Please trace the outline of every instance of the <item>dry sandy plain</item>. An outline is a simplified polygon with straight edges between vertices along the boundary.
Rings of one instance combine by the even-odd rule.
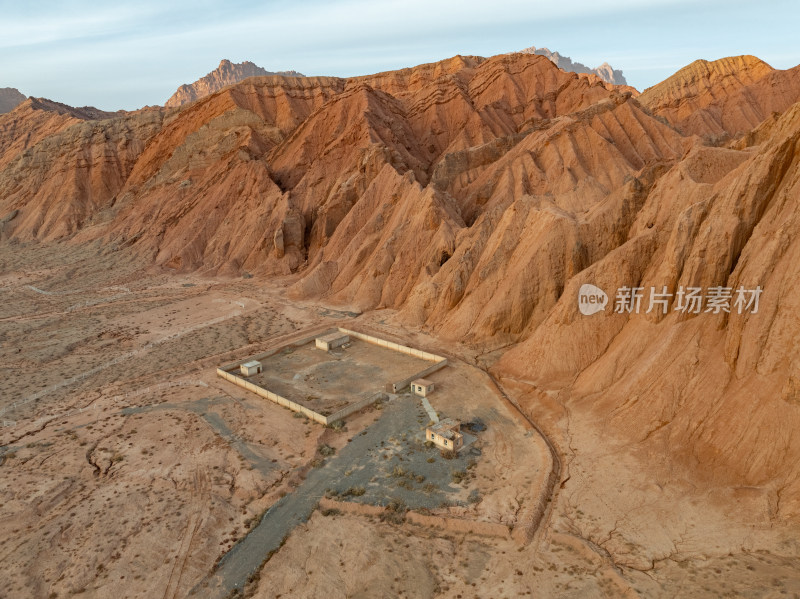
[[[488,425],[475,444],[482,450],[468,479],[454,486],[453,500],[423,514],[450,519],[442,526],[405,514],[384,519],[382,509],[316,509],[238,590],[223,589],[228,596],[281,597],[446,597],[795,596],[800,590],[792,560],[757,548],[794,542],[770,532],[746,531],[752,549],[711,558],[692,554],[692,537],[717,533],[723,547],[727,521],[706,521],[702,504],[686,505],[686,543],[653,560],[634,551],[638,540],[610,536],[603,547],[584,539],[613,518],[639,519],[641,536],[658,535],[659,505],[637,502],[637,494],[618,495],[613,480],[653,498],[638,461],[616,453],[584,423],[561,418],[557,398],[540,402],[539,416],[553,431],[564,420],[569,426],[554,440],[563,456],[580,447],[573,460],[553,460],[549,444],[513,405],[526,391],[524,382],[502,381],[502,391],[483,369],[493,358],[395,325],[391,310],[354,316],[340,309],[287,300],[281,282],[268,287],[254,279],[213,279],[144,267],[147,261],[99,247],[17,245],[0,256],[0,550],[3,575],[0,597],[152,597],[224,596],[205,587],[220,559],[259,522],[259,517],[282,497],[291,497],[321,459],[317,449],[325,444],[340,451],[381,419],[383,410],[373,407],[349,418],[343,431],[324,428],[215,377],[215,367],[318,329],[343,324],[450,357],[452,365],[432,376],[441,389],[430,400],[442,415],[481,419]],[[659,496],[667,507],[681,501],[679,488]],[[558,483],[569,476],[584,481],[561,494]],[[609,556],[624,554],[624,543],[631,543],[630,559],[622,562]],[[492,524],[494,534],[474,523]],[[480,501],[463,501],[473,491]]]

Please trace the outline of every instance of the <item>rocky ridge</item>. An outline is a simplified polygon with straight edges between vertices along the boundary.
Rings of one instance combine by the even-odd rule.
[[[797,90],[800,85],[800,66],[783,71],[774,69],[766,63],[753,56],[735,56],[714,61],[698,60],[685,67],[664,81],[644,91],[639,98],[640,102],[658,116],[665,118],[680,131],[686,135],[738,136],[753,129],[774,113],[783,112],[797,101]]]
[[[189,103],[218,91],[226,86],[238,83],[249,77],[273,75],[296,76],[304,76],[296,71],[289,71],[271,72],[249,61],[245,61],[241,63],[234,63],[224,58],[216,69],[191,84],[181,85],[171,97],[165,103],[165,107],[174,107]]]
[[[9,112],[26,99],[26,97],[15,88],[5,87],[7,88],[0,88],[0,114]]]
[[[564,56],[557,52],[550,51],[548,48],[531,46],[520,51],[522,53],[541,55],[546,57],[563,70],[583,74],[591,74],[595,75],[605,82],[615,85],[627,85],[627,81],[624,76],[622,70],[616,70],[606,62],[595,68],[591,68],[581,63],[572,61],[570,57]]]

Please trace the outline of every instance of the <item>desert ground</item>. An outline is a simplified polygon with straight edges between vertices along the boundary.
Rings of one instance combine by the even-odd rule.
[[[390,312],[363,323],[342,310],[285,300],[282,290],[244,279],[212,279],[145,268],[135,257],[108,252],[101,247],[71,249],[32,244],[4,257],[2,333],[2,492],[0,552],[7,576],[2,596],[107,596],[116,588],[126,597],[182,597],[213,577],[218,562],[258,524],[267,509],[301,490],[310,473],[323,475],[320,494],[348,496],[347,489],[363,485],[369,492],[352,500],[381,506],[400,496],[408,505],[463,521],[462,535],[470,536],[470,521],[492,522],[507,534],[509,529],[532,530],[537,501],[546,491],[551,466],[549,448],[497,391],[484,372],[459,359],[434,376],[440,391],[430,400],[439,415],[481,420],[486,427],[460,456],[448,461],[424,446],[423,433],[428,417],[419,401],[406,395],[351,416],[340,430],[326,428],[216,377],[215,366],[343,321],[401,339],[405,332],[389,324]],[[362,440],[371,446],[343,457],[348,447]],[[313,497],[301,521],[316,511],[319,497]],[[340,454],[326,460],[318,451],[322,446]],[[327,475],[325,461],[342,470]],[[398,517],[392,526],[402,529],[406,519]],[[255,562],[259,566],[269,556],[267,549]],[[257,572],[269,576],[269,561]]]
[[[327,416],[375,393],[376,381],[385,380],[392,383],[421,371],[429,365],[425,360],[352,338],[347,348],[328,352],[320,352],[311,342],[299,347],[286,348],[277,354],[263,360],[264,371],[247,378],[253,383],[321,414]]]
[[[763,522],[745,522],[717,506],[759,501],[756,491],[700,502],[644,457],[618,452],[592,423],[563,417],[557,397],[537,401],[532,422],[514,406],[531,391],[524,381],[494,380],[484,369],[494,357],[395,324],[391,309],[358,315],[344,309],[288,299],[280,282],[267,284],[250,279],[178,274],[150,266],[136,255],[95,246],[68,247],[29,243],[3,253],[0,316],[0,354],[2,358],[0,453],[0,559],[5,570],[0,597],[132,597],[237,596],[270,597],[442,597],[798,596],[796,536]],[[349,417],[342,428],[326,428],[216,377],[215,367],[324,328],[343,324],[448,356],[450,365],[432,376],[439,388],[429,399],[438,414],[486,425],[453,461],[425,445],[422,433],[429,419],[419,401],[406,393]],[[686,528],[680,547],[657,544],[663,526]],[[601,544],[591,540],[616,521],[625,535],[610,532]],[[710,537],[720,551],[707,554]]]

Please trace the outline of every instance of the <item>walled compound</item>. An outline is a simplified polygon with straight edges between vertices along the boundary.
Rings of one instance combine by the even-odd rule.
[[[224,364],[217,368],[217,375],[224,379],[324,425],[329,425],[386,397],[387,393],[397,393],[409,390],[412,382],[425,377],[447,366],[446,358],[349,329],[336,328],[286,344],[236,362]]]

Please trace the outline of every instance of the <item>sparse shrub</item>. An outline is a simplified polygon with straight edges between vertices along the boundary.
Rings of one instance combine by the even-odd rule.
[[[380,515],[381,521],[387,522],[398,525],[405,522],[406,518],[404,513],[390,512],[385,512]]]
[[[321,512],[322,515],[326,517],[340,515],[341,511],[339,509],[333,508],[329,508],[331,509],[323,509]]]
[[[364,487],[358,486],[354,487],[350,487],[341,495],[345,497],[351,496],[358,497],[364,495],[366,491]]]
[[[392,477],[399,478],[407,476],[407,472],[402,466],[396,465],[396,467],[395,465],[391,474]]]
[[[404,512],[408,509],[404,501],[400,498],[393,498],[390,502],[385,508],[389,511],[398,512]]]
[[[447,460],[451,460],[455,458],[457,455],[453,450],[447,449],[442,449],[440,452],[441,457]]]
[[[317,449],[322,456],[327,457],[331,456],[336,453],[336,449],[326,444],[324,444]]]
[[[464,471],[452,471],[451,474],[451,479],[454,483],[459,484],[466,478],[466,472]]]
[[[381,521],[387,521],[396,524],[402,524],[405,520],[408,509],[404,501],[399,498],[393,498],[386,507],[384,512],[380,516]]]

